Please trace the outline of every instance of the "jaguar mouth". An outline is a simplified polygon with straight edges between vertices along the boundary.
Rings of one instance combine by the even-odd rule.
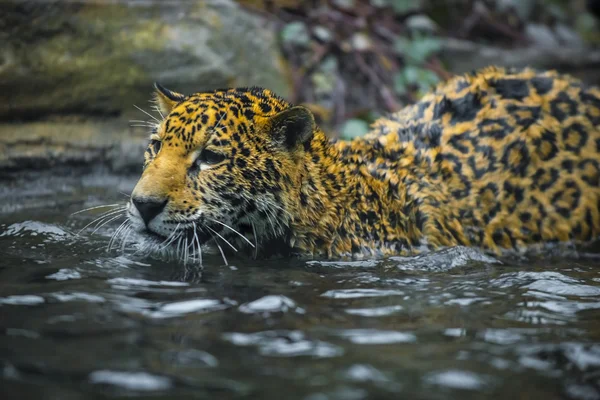
[[[214,254],[214,248],[218,248],[218,244],[210,233],[198,228],[188,227],[184,227],[173,231],[166,235],[155,232],[146,228],[138,232],[140,236],[138,242],[138,252],[154,257],[165,260],[181,260],[184,264],[193,263],[202,263],[203,255]],[[222,256],[227,265],[225,255]]]
[[[181,260],[185,263],[198,261],[202,264],[202,254],[216,254],[220,253],[225,264],[228,264],[226,255],[237,253],[244,245],[239,243],[243,241],[251,247],[255,249],[255,245],[238,231],[228,225],[224,224],[217,226],[211,226],[204,224],[200,227],[198,223],[187,224],[183,228],[181,222],[176,229],[167,234],[162,234],[146,228],[139,232],[146,240],[142,240],[142,248],[149,253],[169,258],[175,258]],[[230,231],[236,235],[229,234]]]
[[[168,235],[164,235],[145,228],[141,233],[146,237],[152,241],[165,246],[172,245],[177,245],[181,242],[185,242],[191,245],[193,243],[197,246],[204,245],[215,238],[211,235],[209,231],[203,229],[191,227],[176,229]]]

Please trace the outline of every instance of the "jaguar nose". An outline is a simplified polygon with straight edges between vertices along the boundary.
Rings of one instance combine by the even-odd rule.
[[[154,218],[163,210],[169,200],[161,200],[150,198],[132,198],[133,203],[139,212],[144,222],[147,226],[153,218]]]

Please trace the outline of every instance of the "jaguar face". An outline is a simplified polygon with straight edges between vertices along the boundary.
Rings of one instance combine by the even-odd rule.
[[[205,246],[238,251],[241,247],[250,251],[271,238],[284,235],[291,208],[297,199],[304,149],[302,145],[311,138],[314,127],[314,119],[310,111],[302,107],[292,107],[269,91],[257,88],[223,90],[186,96],[156,85],[156,99],[163,118],[153,130],[145,155],[144,170],[132,193],[128,208],[128,216],[132,226],[153,242],[152,250],[175,249],[179,255],[200,252]]]

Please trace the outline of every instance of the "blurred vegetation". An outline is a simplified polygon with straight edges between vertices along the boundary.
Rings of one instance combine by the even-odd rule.
[[[291,101],[306,104],[312,108],[326,129],[335,131],[348,138],[363,134],[368,128],[368,124],[383,113],[395,111],[407,103],[412,102],[437,83],[452,76],[451,69],[440,56],[445,39],[452,38],[505,48],[536,46],[559,47],[591,47],[600,45],[599,23],[593,13],[600,14],[600,0],[393,0],[357,0],[269,1],[240,1],[246,7],[262,13],[274,21],[279,32],[281,49],[290,69],[293,91]]]

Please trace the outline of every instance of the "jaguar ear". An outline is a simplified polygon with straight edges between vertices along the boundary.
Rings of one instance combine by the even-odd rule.
[[[155,90],[155,97],[158,106],[163,115],[169,114],[172,109],[180,102],[186,99],[185,95],[172,91],[155,82],[154,84]]]
[[[316,127],[315,119],[312,113],[308,108],[301,106],[295,106],[280,112],[271,118],[270,123],[271,133],[274,140],[289,150],[293,149],[296,145],[304,143],[310,140]]]

